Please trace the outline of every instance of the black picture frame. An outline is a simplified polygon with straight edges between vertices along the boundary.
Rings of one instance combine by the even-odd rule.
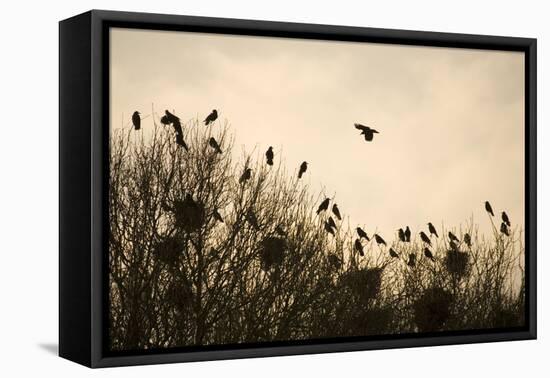
[[[350,27],[153,14],[93,10],[60,22],[59,27],[59,128],[59,213],[59,356],[90,367],[100,367],[256,357],[457,344],[535,339],[537,326],[536,307],[536,64],[536,39]],[[107,318],[106,301],[107,212],[105,207],[108,190],[108,135],[109,121],[108,32],[110,27],[115,27],[312,39],[513,51],[525,53],[525,174],[526,326],[516,329],[450,332],[342,339],[331,339],[252,345],[234,345],[170,349],[165,351],[109,353],[105,347]]]

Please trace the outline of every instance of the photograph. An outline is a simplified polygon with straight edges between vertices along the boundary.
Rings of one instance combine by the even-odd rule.
[[[293,38],[137,28],[111,27],[108,31],[108,166],[106,279],[106,348],[111,354],[210,348],[281,345],[420,336],[452,335],[457,332],[526,330],[526,60],[524,51]]]

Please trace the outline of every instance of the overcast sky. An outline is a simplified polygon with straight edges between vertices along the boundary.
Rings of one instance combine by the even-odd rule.
[[[173,109],[185,120],[198,115],[202,120],[214,108],[219,110],[220,119],[229,121],[236,136],[236,150],[240,155],[241,147],[263,151],[272,144],[278,159],[281,155],[290,173],[305,160],[310,165],[305,177],[315,194],[323,190],[329,197],[335,194],[341,211],[348,215],[351,225],[363,224],[370,233],[376,228],[389,239],[396,229],[407,224],[417,230],[428,222],[453,227],[464,224],[472,215],[484,231],[489,224],[482,204],[489,199],[496,211],[506,210],[515,224],[524,224],[524,62],[523,53],[357,43],[122,29],[112,29],[111,34],[111,128],[121,127],[121,116],[129,120],[134,109],[150,115],[152,102],[158,111]],[[372,143],[367,143],[353,126],[356,121],[379,130]],[[142,122],[146,128],[151,121],[150,117]]]

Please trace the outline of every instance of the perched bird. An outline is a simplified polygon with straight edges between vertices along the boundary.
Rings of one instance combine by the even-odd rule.
[[[204,123],[206,125],[208,125],[213,122],[218,118],[218,114],[216,109],[213,109],[211,113],[205,118]]]
[[[337,220],[341,220],[342,219],[341,216],[339,209],[337,205],[338,204],[334,204],[332,208],[332,211],[334,215],[339,219]]]
[[[354,245],[355,250],[362,256],[364,256],[364,252],[363,247],[361,243],[360,239],[356,239]]]
[[[460,243],[460,241],[450,230],[448,233],[448,236],[451,241],[456,241],[454,242]]]
[[[324,227],[326,231],[334,236],[335,234],[334,230],[331,226],[326,220],[324,223]]]
[[[415,267],[416,263],[416,255],[414,254],[409,254],[409,259],[407,263],[408,266],[411,267]]]
[[[183,135],[181,133],[177,133],[176,136],[176,143],[182,147],[183,147],[187,152],[189,149],[183,138]]]
[[[399,239],[401,242],[405,242],[406,240],[406,238],[404,230],[401,227],[398,231],[398,235]]]
[[[503,223],[504,222],[509,228],[511,225],[511,223],[507,214],[503,211],[501,215]]]
[[[135,111],[132,116],[132,122],[135,130],[139,130],[141,126],[141,122],[140,113],[137,111]]]
[[[357,233],[360,238],[365,238],[367,241],[371,241],[370,240],[367,234],[361,227],[357,227],[356,229]]]
[[[364,135],[365,140],[368,141],[372,141],[374,136],[374,133],[378,133],[378,131],[367,126],[357,123],[354,124],[354,125],[356,129],[357,129],[361,130],[361,134]]]
[[[376,241],[378,245],[382,244],[386,246],[387,245],[385,241],[382,237],[377,234],[374,234],[375,241]]]
[[[258,230],[260,229],[256,215],[254,213],[251,209],[249,209],[246,214],[246,219],[251,226],[255,229]]]
[[[425,247],[424,250],[424,255],[428,258],[433,261],[435,261],[435,259],[432,253],[428,247]]]
[[[179,120],[179,119],[175,121],[172,124],[176,133],[176,135],[179,135],[183,136],[183,132],[181,124]]]
[[[307,171],[307,166],[308,168],[307,162],[304,161],[300,166],[299,172],[298,175],[299,180],[306,171]]]
[[[329,216],[328,221],[329,224],[332,228],[337,229],[336,223],[335,222],[333,218],[331,216],[330,218]]]
[[[487,200],[485,203],[485,208],[488,213],[492,216],[494,217],[494,213],[492,208],[489,202]]]
[[[241,176],[239,180],[239,183],[243,183],[251,178],[251,170],[250,168],[246,168]]]
[[[222,217],[220,213],[219,213],[217,209],[214,209],[213,214],[214,219],[215,219],[219,222],[223,223],[224,222]]]
[[[429,222],[428,225],[429,230],[430,234],[431,235],[435,235],[438,239],[438,234],[435,228],[431,222]]]
[[[209,140],[209,144],[218,154],[222,154],[222,151],[219,145],[213,136]]]
[[[316,213],[319,214],[321,213],[319,212],[325,211],[327,210],[329,205],[330,200],[331,199],[327,198],[326,199],[322,201],[318,208]]]
[[[500,228],[500,232],[506,235],[506,236],[510,236],[510,233],[507,225],[503,222],[502,221]]]
[[[161,117],[160,122],[164,125],[169,125],[171,123],[169,119],[166,115],[165,115]]]
[[[266,152],[265,154],[266,158],[267,164],[271,166],[273,165],[273,162],[274,154],[272,146],[270,146]]]
[[[427,244],[431,246],[431,241],[429,237],[422,231],[420,233],[421,240]]]
[[[167,110],[165,110],[165,119],[168,123],[167,124],[178,122],[178,124],[180,120],[179,117],[176,116]]]
[[[392,248],[390,248],[389,251],[391,257],[394,258],[398,258],[399,256],[397,252]]]
[[[451,249],[451,250],[456,251],[458,250],[458,245],[455,241],[451,240],[449,243],[449,245]]]
[[[464,242],[465,242],[467,246],[471,248],[472,243],[470,234],[469,233],[465,233],[464,236]]]
[[[405,240],[406,242],[410,242],[411,240],[411,232],[409,226],[407,226],[405,231],[404,232],[405,236]]]

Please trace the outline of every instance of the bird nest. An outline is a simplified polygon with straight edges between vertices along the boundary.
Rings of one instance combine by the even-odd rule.
[[[193,232],[198,230],[203,224],[205,220],[205,209],[203,205],[194,201],[191,199],[186,199],[183,201],[179,201],[181,200],[174,201],[174,208],[175,224],[178,228],[182,229],[187,232]]]
[[[349,288],[356,297],[362,301],[365,301],[376,298],[380,292],[383,268],[365,268],[350,272],[345,275],[342,280],[345,285]]]
[[[448,272],[460,278],[467,274],[469,266],[468,264],[469,260],[469,256],[466,252],[462,252],[457,250],[448,250],[444,262],[445,266]]]
[[[173,236],[170,236],[165,238],[156,244],[155,249],[155,254],[159,260],[168,265],[172,265],[176,262],[184,247],[184,243],[177,237]]]
[[[280,265],[283,261],[284,257],[284,253],[286,249],[286,243],[285,239],[279,237],[271,236],[272,237],[267,237],[262,241],[261,246],[260,257],[262,265],[262,269],[266,271],[270,269],[273,265]]]
[[[413,306],[414,314],[414,319],[419,331],[424,332],[437,331],[442,329],[451,316],[451,308],[453,297],[450,293],[443,289],[438,287],[432,287],[425,290],[421,296],[416,301]]]

